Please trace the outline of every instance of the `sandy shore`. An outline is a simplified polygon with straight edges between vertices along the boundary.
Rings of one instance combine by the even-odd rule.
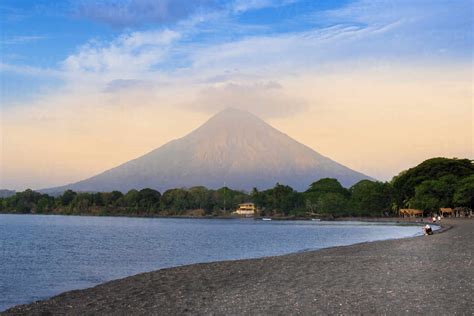
[[[67,292],[47,300],[15,307],[6,311],[4,315],[109,314],[131,315],[156,314],[364,314],[431,314],[442,315],[451,314],[474,315],[474,220],[462,219],[448,219],[444,221],[445,231],[431,236],[374,242],[268,258],[199,264],[150,272],[106,283],[89,289]]]

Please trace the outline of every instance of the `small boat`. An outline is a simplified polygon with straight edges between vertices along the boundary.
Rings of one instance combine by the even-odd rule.
[[[313,218],[310,220],[315,221],[320,221],[320,219],[318,218]]]
[[[273,219],[269,218],[262,218],[263,221],[270,221]]]

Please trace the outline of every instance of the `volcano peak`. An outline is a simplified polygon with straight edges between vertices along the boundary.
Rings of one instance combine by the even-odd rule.
[[[202,185],[212,189],[222,187],[224,182],[233,189],[250,190],[254,187],[261,189],[273,187],[277,182],[287,184],[300,191],[306,190],[309,184],[321,178],[329,177],[338,179],[343,185],[348,186],[368,177],[321,155],[312,149],[292,139],[249,112],[233,108],[226,108],[212,117],[200,127],[184,137],[170,142],[136,159],[130,161],[85,180],[52,190],[59,191],[69,189],[80,191],[110,191],[114,190],[127,191],[131,189],[153,188],[162,191],[172,188]]]

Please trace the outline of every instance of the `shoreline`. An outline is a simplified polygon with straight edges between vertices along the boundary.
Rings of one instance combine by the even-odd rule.
[[[336,280],[342,280],[338,300],[343,299],[342,293],[351,294],[350,288],[356,285],[350,280],[355,276],[361,282],[360,275],[365,273],[364,269],[356,264],[350,266],[349,272],[333,271],[332,266],[346,263],[351,255],[358,259],[357,251],[372,251],[369,257],[376,258],[379,251],[391,253],[389,245],[417,244],[441,238],[445,242],[453,228],[461,228],[463,235],[470,232],[471,238],[474,227],[474,221],[467,219],[445,219],[440,228],[430,237],[417,236],[405,238],[360,243],[347,246],[340,246],[263,258],[201,263],[157,270],[107,282],[88,289],[69,291],[43,301],[13,307],[1,313],[7,315],[35,315],[43,313],[62,314],[102,313],[109,314],[117,311],[138,314],[147,314],[165,311],[172,314],[235,313],[253,314],[256,308],[257,313],[289,312],[294,313],[294,309],[286,309],[295,304],[307,312],[340,313],[394,312],[393,306],[380,306],[386,309],[365,309],[358,302],[336,305],[329,309],[314,304],[306,298],[292,297],[288,305],[278,305],[278,300],[265,300],[263,295],[268,287],[273,290],[287,294],[295,289],[301,292],[315,290],[314,286],[304,286],[293,281],[302,279],[300,275],[291,270],[283,274],[279,270],[282,264],[284,268],[300,263],[308,268],[309,275],[314,275],[314,266],[310,265],[312,259],[322,264],[318,269],[329,270],[323,282],[316,289],[325,284],[329,289],[334,286],[327,277],[333,275]],[[231,285],[237,274],[240,288],[251,288],[255,294],[239,293],[235,296],[229,294],[236,291]],[[290,284],[289,288],[280,282],[274,283],[268,274],[273,275],[277,279],[282,278]],[[426,312],[426,306],[416,305],[406,311]],[[339,258],[329,266],[327,262],[328,255]],[[472,303],[463,302],[459,307],[473,309]],[[232,298],[244,299],[245,303],[236,305]],[[207,300],[217,294],[225,301],[217,300]],[[465,252],[472,262],[472,245],[467,244],[471,247],[471,252]],[[467,273],[468,278],[473,279],[473,273]],[[349,310],[340,308],[352,306]],[[263,301],[255,300],[260,296]],[[323,295],[325,299],[331,301],[327,296]],[[427,266],[424,270],[432,271]],[[214,294],[209,296],[202,293]],[[259,269],[253,270],[256,265]],[[465,312],[469,310],[460,309]]]
[[[276,216],[260,217],[231,216],[233,215],[225,216],[202,216],[180,215],[129,215],[113,214],[109,215],[93,214],[77,214],[43,213],[27,213],[5,212],[0,212],[0,215],[26,215],[43,216],[88,217],[101,217],[124,218],[148,218],[152,219],[155,218],[162,219],[160,218],[181,219],[224,219],[233,220],[237,219],[258,220],[262,220],[262,218],[269,218],[276,221],[284,220],[291,221],[295,220],[308,221],[315,219],[326,222],[341,221],[379,222],[408,223],[429,223],[434,224],[430,221],[430,217],[399,217],[395,216],[379,217],[354,216],[346,217],[348,216],[330,218],[320,217],[322,218],[306,217],[294,217],[290,216],[286,217]]]
[[[62,216],[67,217],[71,216],[86,217],[113,218],[149,219],[187,219],[206,220],[204,219],[213,220],[256,220],[261,221],[263,217],[222,216],[138,216],[102,215],[72,214],[39,214],[7,213],[0,213],[0,215],[12,215],[57,216]],[[441,232],[443,229],[442,225],[438,222],[433,223],[429,217],[422,218],[398,217],[340,217],[338,218],[333,218],[317,219],[318,222],[347,222],[384,223],[398,225],[406,225],[421,226],[425,224],[429,224],[439,226],[437,231]],[[278,217],[267,217],[274,221],[310,221],[314,218],[306,217],[292,217],[288,218]]]

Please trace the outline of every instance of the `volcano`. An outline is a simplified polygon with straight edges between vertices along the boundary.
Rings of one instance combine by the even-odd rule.
[[[207,122],[186,136],[172,141],[142,156],[87,179],[72,184],[42,191],[59,192],[69,189],[76,191],[108,191],[117,190],[125,192],[131,189],[153,188],[162,192],[168,189],[198,186],[204,186],[208,188],[219,188],[225,185],[231,188],[249,191],[253,188],[264,189],[273,187],[277,182],[288,185],[299,191],[305,191],[311,183],[322,178],[337,178],[346,188],[363,179],[371,178],[342,165],[320,154],[279,131],[251,113],[234,109],[227,109],[211,117]]]

